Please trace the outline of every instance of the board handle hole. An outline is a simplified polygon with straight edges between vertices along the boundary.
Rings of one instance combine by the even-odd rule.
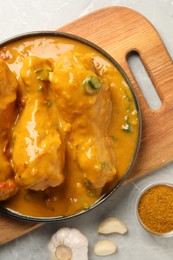
[[[131,52],[127,55],[127,61],[133,75],[136,80],[141,91],[150,109],[154,110],[158,110],[161,108],[162,104],[162,102],[153,84],[149,75],[144,66],[142,62],[139,54],[135,51]]]

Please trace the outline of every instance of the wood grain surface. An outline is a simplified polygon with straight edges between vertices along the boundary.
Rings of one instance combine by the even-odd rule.
[[[155,29],[149,21],[140,14],[128,8],[122,7],[109,7],[104,9],[98,10],[83,17],[57,30],[77,35],[93,42],[105,50],[116,59],[123,68],[129,77],[133,85],[141,107],[143,128],[141,147],[139,153],[136,163],[127,181],[128,182],[146,174],[173,160],[173,63],[160,37]],[[148,105],[134,77],[131,72],[126,59],[128,54],[133,51],[137,51],[157,91],[162,102],[162,107],[158,110],[151,110]],[[15,220],[6,216],[0,215],[0,245],[18,237],[40,226],[40,224],[31,223]]]

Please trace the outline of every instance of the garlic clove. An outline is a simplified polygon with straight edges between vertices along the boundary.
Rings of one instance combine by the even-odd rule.
[[[100,256],[107,256],[113,254],[116,250],[117,247],[116,246],[114,243],[108,240],[103,240],[99,241],[96,243],[94,247],[94,251],[95,255]]]
[[[103,234],[107,234],[116,233],[125,234],[127,232],[127,228],[123,222],[119,219],[114,217],[111,217],[107,218],[101,222],[98,228],[97,232]]]

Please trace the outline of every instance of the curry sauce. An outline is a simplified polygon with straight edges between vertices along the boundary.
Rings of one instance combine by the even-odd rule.
[[[42,36],[23,39],[7,45],[0,49],[0,57],[7,64],[18,80],[19,86],[16,113],[16,119],[11,129],[10,164],[13,169],[14,179],[19,186],[19,190],[16,195],[3,202],[3,206],[25,215],[36,217],[68,216],[90,208],[101,196],[110,191],[124,175],[132,162],[136,149],[139,133],[138,111],[131,91],[126,81],[116,67],[100,53],[86,44],[68,38],[49,36]]]

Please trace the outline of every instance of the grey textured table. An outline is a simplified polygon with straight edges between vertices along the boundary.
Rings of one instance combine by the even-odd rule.
[[[79,228],[88,238],[89,242],[89,259],[93,260],[102,259],[113,260],[111,259],[123,260],[139,260],[173,260],[173,238],[165,238],[153,237],[140,228],[136,220],[135,213],[135,202],[140,190],[151,182],[164,181],[169,181],[173,182],[173,162],[147,176],[122,187],[110,198],[101,206],[95,209],[89,213],[76,219],[46,225],[20,238],[0,247],[0,260],[33,260],[40,259],[44,260],[49,259],[48,254],[47,245],[52,235],[58,228],[66,226]],[[1,0],[0,5],[0,41],[17,34],[29,31],[38,30],[55,29],[93,10],[112,5],[119,5],[129,7],[141,13],[151,21],[159,32],[172,58],[173,56],[173,45],[172,41],[173,37],[173,0],[112,0],[108,1],[104,0],[67,0],[67,1],[53,0],[47,1],[43,0],[31,1],[23,0]],[[110,240],[114,241],[117,245],[118,250],[114,255],[104,258],[96,257],[93,253],[93,247],[96,241],[104,238],[103,236],[96,233],[97,227],[101,220],[108,216],[117,216],[127,224],[129,232],[124,236],[116,234],[109,236]]]

